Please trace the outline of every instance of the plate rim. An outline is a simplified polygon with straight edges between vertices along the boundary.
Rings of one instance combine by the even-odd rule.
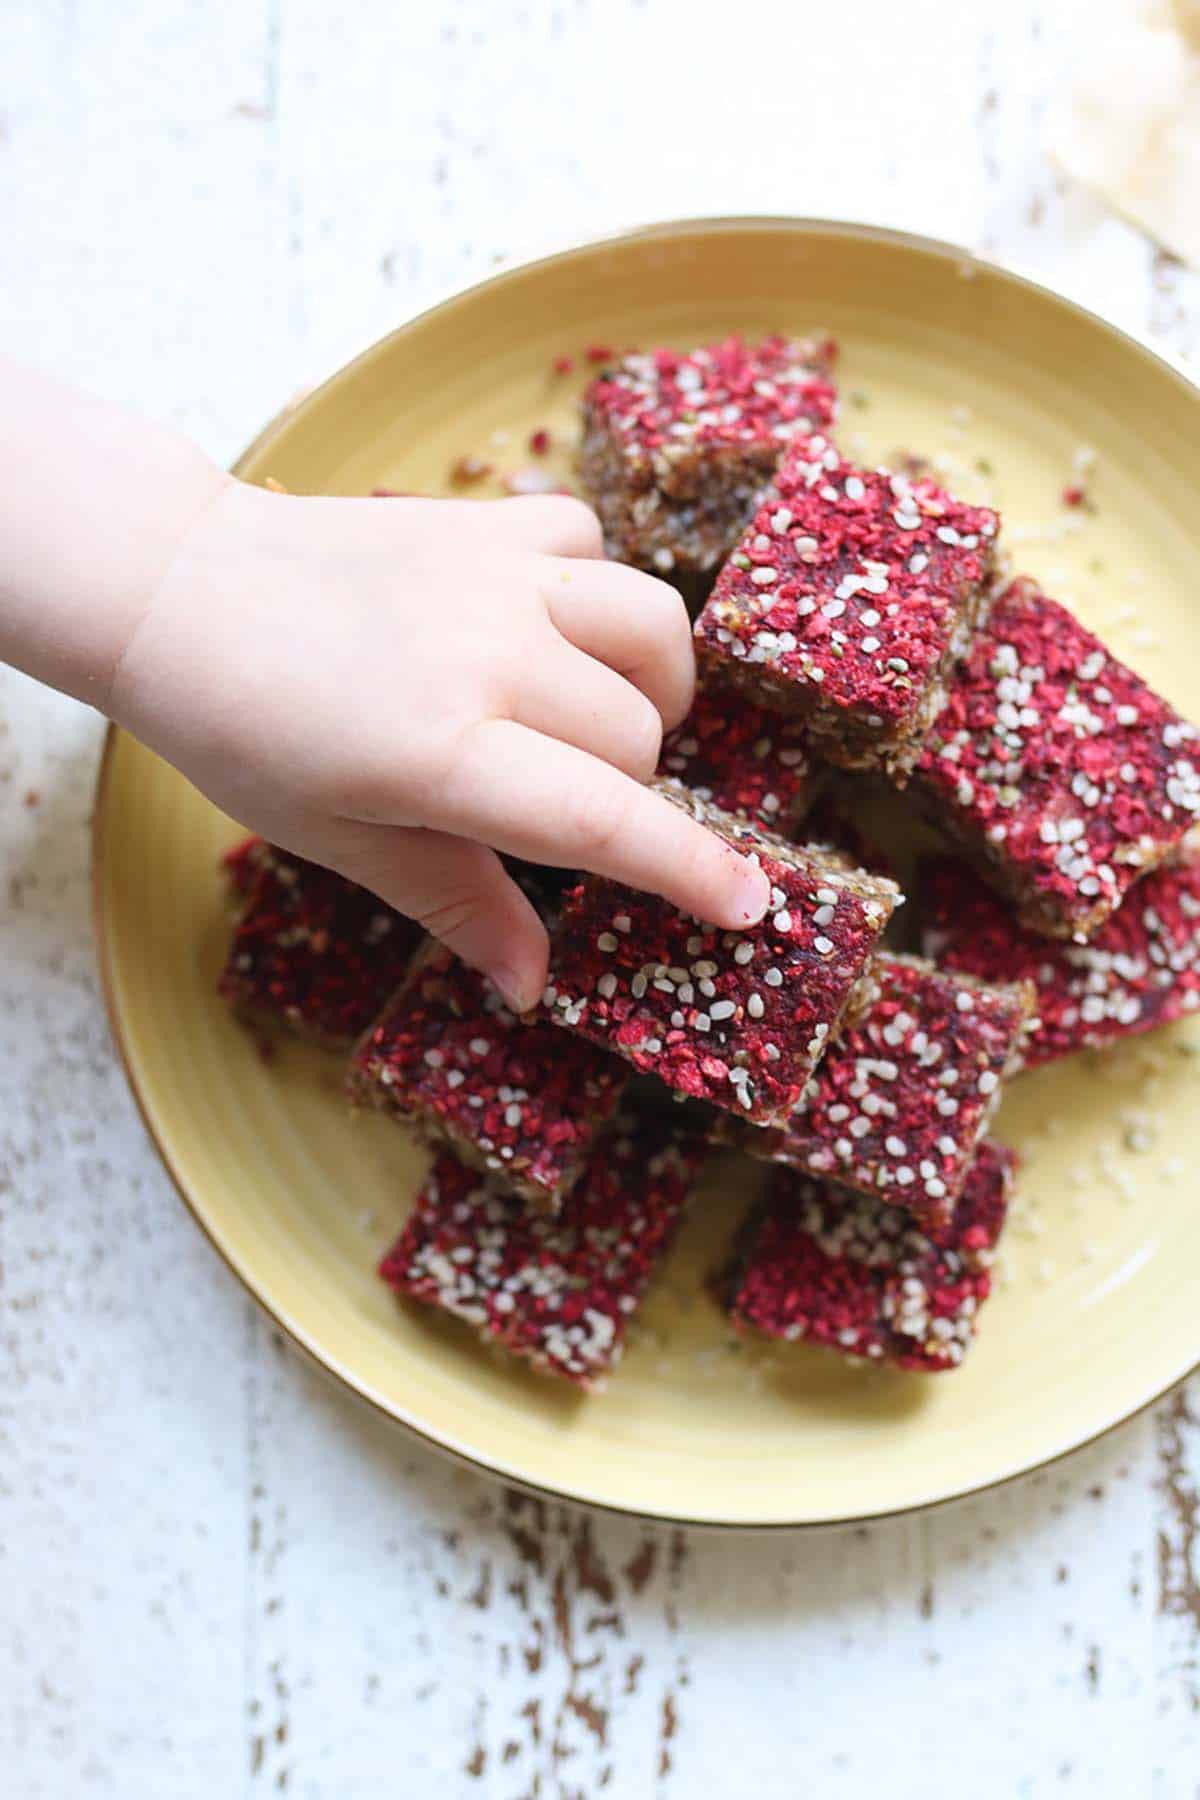
[[[937,1497],[860,1513],[794,1520],[695,1519],[683,1513],[592,1497],[583,1491],[541,1482],[473,1453],[430,1426],[400,1412],[289,1322],[220,1240],[174,1162],[157,1126],[129,1044],[116,991],[104,894],[112,781],[117,745],[127,733],[110,721],[104,734],[94,789],[90,836],[90,911],[100,988],[112,1041],[144,1130],[178,1196],[212,1248],[252,1300],[313,1369],[390,1425],[404,1430],[444,1458],[535,1497],[645,1523],[715,1533],[766,1534],[825,1531],[909,1518],[975,1498],[1047,1469],[1098,1442],[1170,1396],[1200,1368],[1200,1356],[1133,1407],[1093,1431],[1032,1462]],[[684,217],[646,223],[565,244],[545,252],[511,259],[476,282],[451,286],[278,410],[238,455],[230,469],[235,476],[273,440],[296,412],[380,352],[395,338],[464,297],[504,284],[512,277],[596,249],[697,231],[776,227],[883,242],[955,260],[1052,299],[1150,359],[1199,400],[1200,385],[1176,357],[1042,281],[946,240],[894,227],[811,215],[745,213]]]

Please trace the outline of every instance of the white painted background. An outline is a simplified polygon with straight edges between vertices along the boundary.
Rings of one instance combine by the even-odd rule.
[[[310,1800],[741,1796],[913,1800],[948,1791],[988,1800],[1049,1795],[1195,1800],[1200,1780],[1200,1384],[1056,1469],[973,1503],[873,1529],[755,1540],[662,1533],[520,1501],[390,1433],[287,1356],[184,1214],[145,1141],[109,1045],[89,945],[86,831],[100,727],[95,717],[0,672],[0,1790],[14,1799],[198,1800],[284,1793]],[[1047,109],[1100,7],[1083,1],[808,5],[696,0],[371,0],[345,8],[320,0],[0,0],[0,330],[6,346],[183,426],[228,460],[280,404],[445,286],[482,276],[498,256],[658,215],[756,209],[869,217],[951,237],[1035,271],[1181,352],[1200,332],[1200,285],[1081,195],[1061,193],[1040,151]]]

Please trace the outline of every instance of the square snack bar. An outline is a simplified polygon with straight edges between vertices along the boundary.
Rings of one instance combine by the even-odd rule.
[[[438,1158],[399,1240],[380,1264],[380,1275],[400,1294],[454,1314],[506,1350],[586,1388],[599,1385],[621,1355],[628,1323],[675,1233],[704,1157],[703,1141],[671,1120],[632,1118],[623,1114],[594,1150],[587,1169],[559,1218],[535,1213],[448,1154]]]
[[[581,466],[585,496],[600,515],[611,556],[660,573],[698,574],[716,567],[729,550],[788,441],[796,434],[832,425],[837,392],[829,377],[836,354],[835,344],[772,336],[755,345],[735,337],[685,353],[663,348],[627,356],[591,382],[584,398]]]
[[[702,668],[733,680],[754,699],[807,720],[814,750],[830,761],[850,769],[881,769],[902,780],[918,754],[927,729],[944,698],[946,676],[989,608],[997,514],[956,500],[929,481],[856,466],[816,434],[791,446],[694,626]]]
[[[413,1123],[432,1145],[446,1144],[464,1161],[493,1174],[506,1186],[536,1204],[553,1211],[576,1182],[599,1128],[611,1117],[630,1074],[624,1064],[581,1040],[567,1041],[548,1024],[514,1016],[488,980],[439,946],[425,954],[357,1046],[346,1083],[350,1097]]]
[[[1120,908],[1083,945],[1055,942],[1021,927],[1001,900],[961,861],[949,858],[931,859],[921,871],[925,950],[946,966],[988,980],[1019,979],[1035,985],[1038,1016],[1024,1047],[1025,1066],[1034,1067],[1086,1047],[1100,1047],[1200,1010],[1200,848],[1186,848],[1179,856],[1137,882]]]
[[[676,779],[703,800],[775,832],[789,834],[807,809],[814,788],[814,770],[803,727],[779,714],[763,710],[729,687],[711,687],[698,691],[689,716],[664,739],[659,766],[661,775]]]
[[[862,1019],[842,1032],[819,1066],[798,1109],[782,1130],[735,1126],[737,1144],[752,1155],[823,1177],[905,1208],[918,1220],[937,1227],[949,1223],[1006,1079],[1020,1064],[1023,1041],[1035,1006],[1031,985],[995,985],[939,969],[922,958],[881,953],[873,966],[877,996]]]
[[[1168,857],[1200,814],[1197,730],[1029,578],[1018,578],[997,601],[987,626],[976,639],[929,734],[913,783],[934,820],[951,833],[984,874],[1014,904],[1021,922],[1046,935],[1086,941],[1121,904],[1134,881]]]
[[[223,860],[232,888],[243,901],[218,991],[241,1011],[260,1019],[278,1021],[296,1034],[336,1049],[352,1045],[402,978],[423,933],[420,927],[344,877],[256,838],[235,846]]]
[[[625,1058],[641,1073],[653,1073],[675,1090],[766,1125],[786,1120],[843,1019],[867,1002],[872,954],[900,895],[894,883],[856,870],[834,853],[786,844],[664,782],[657,787],[742,853],[755,853],[772,884],[772,905],[762,923],[739,932],[704,925],[660,899],[590,875],[568,894],[551,946],[550,984],[544,999],[556,1021]]]
[[[988,1140],[983,1141],[950,1225],[937,1232],[918,1225],[904,1209],[806,1176],[780,1171],[738,1271],[730,1310],[735,1324],[787,1341],[805,1340],[843,1353],[926,1373],[942,1372],[960,1364],[976,1332],[978,1310],[990,1292],[993,1255],[1007,1214],[1015,1162],[1012,1152]]]

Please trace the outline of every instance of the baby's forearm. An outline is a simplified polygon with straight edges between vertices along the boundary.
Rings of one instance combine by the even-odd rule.
[[[0,361],[0,658],[95,706],[175,765],[225,811],[272,841],[339,872],[422,922],[524,1011],[544,989],[547,965],[546,930],[496,853],[594,871],[661,894],[686,912],[736,930],[763,917],[772,889],[762,870],[646,784],[658,764],[664,726],[678,725],[690,706],[695,671],[688,617],[678,594],[650,575],[605,561],[598,518],[578,501],[560,495],[493,501],[288,497],[237,482],[181,436]]]
[[[0,356],[0,659],[74,696],[104,709],[121,655],[188,530],[230,479],[186,438]]]

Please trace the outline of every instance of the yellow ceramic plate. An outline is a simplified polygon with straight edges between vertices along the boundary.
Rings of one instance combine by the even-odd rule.
[[[744,1164],[718,1164],[609,1392],[586,1400],[482,1352],[459,1327],[401,1309],[373,1274],[377,1257],[404,1219],[425,1159],[399,1128],[379,1119],[351,1120],[339,1099],[337,1064],[293,1045],[267,1066],[213,995],[226,927],[216,859],[236,829],[150,753],[120,734],[109,743],[98,803],[97,920],[114,1026],[150,1129],[183,1195],[232,1268],[289,1333],[347,1385],[435,1443],[525,1484],[636,1513],[727,1525],[799,1524],[867,1517],[938,1501],[1000,1481],[1080,1444],[1155,1398],[1200,1359],[1200,1230],[1194,1183],[1199,1040],[1184,1026],[1019,1079],[998,1125],[1025,1157],[1022,1195],[980,1341],[962,1371],[932,1379],[852,1369],[816,1351],[735,1342],[703,1287],[750,1195]],[[554,378],[551,359],[592,343],[685,345],[730,331],[831,329],[842,342],[843,440],[873,457],[911,446],[936,456],[959,492],[1000,505],[1015,555],[1192,716],[1200,715],[1196,508],[1200,471],[1200,397],[1178,374],[1111,328],[1047,292],[935,244],[852,227],[773,220],[688,223],[585,248],[506,273],[424,315],[366,353],[268,431],[242,461],[241,474],[306,492],[354,494],[378,485],[441,492],[454,458],[471,451],[505,472],[527,465],[530,430],[550,427],[565,470],[583,372]],[[1061,493],[1095,452],[1091,510],[1063,506]]]

